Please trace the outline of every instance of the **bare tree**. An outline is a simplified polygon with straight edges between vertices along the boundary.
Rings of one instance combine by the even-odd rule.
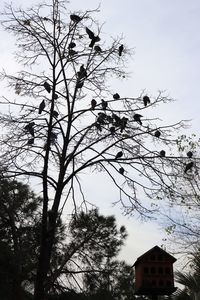
[[[182,121],[172,125],[168,124],[163,125],[157,117],[151,118],[148,109],[172,100],[160,92],[154,98],[144,94],[134,97],[120,95],[116,92],[111,94],[107,81],[112,77],[116,77],[120,80],[127,76],[124,70],[126,59],[130,52],[120,39],[114,39],[110,42],[106,42],[100,26],[93,16],[94,11],[77,12],[70,14],[62,0],[50,0],[45,3],[26,10],[14,8],[8,5],[2,15],[2,24],[6,31],[15,35],[17,46],[19,50],[16,54],[17,60],[23,67],[22,71],[12,75],[2,72],[1,77],[7,80],[9,86],[15,90],[15,96],[1,96],[0,105],[7,108],[7,113],[1,113],[0,118],[3,135],[1,142],[1,170],[3,175],[8,177],[37,178],[42,185],[43,206],[42,211],[42,226],[40,252],[35,287],[35,299],[39,300],[44,298],[47,275],[51,261],[52,247],[57,220],[61,215],[66,204],[71,203],[74,209],[81,205],[87,205],[80,179],[84,172],[93,170],[102,171],[110,178],[119,190],[119,201],[125,212],[130,214],[137,213],[143,217],[150,217],[156,208],[145,200],[147,195],[152,198],[159,192],[169,190],[175,192],[171,184],[183,165],[182,161],[169,153],[176,141],[173,133],[184,125]],[[80,195],[82,199],[79,203]]]

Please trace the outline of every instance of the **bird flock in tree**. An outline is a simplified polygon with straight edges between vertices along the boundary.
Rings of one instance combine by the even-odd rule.
[[[98,110],[103,110],[103,112],[98,112],[96,119],[95,126],[98,132],[102,132],[104,126],[107,126],[111,135],[114,136],[116,132],[123,133],[127,126],[129,119],[124,116],[122,117],[111,111],[108,106],[108,102],[101,98],[101,103],[99,103],[93,98],[91,101],[91,110],[93,111],[98,108]],[[94,49],[98,53],[102,53],[102,49],[97,43],[101,40],[99,36],[94,34],[87,26],[85,29],[89,39],[90,40],[89,47]],[[76,89],[81,89],[88,75],[83,63],[76,74]],[[26,125],[24,129],[29,133],[31,137],[28,141],[28,145],[33,145],[35,138],[35,129],[34,131],[35,122],[31,122]],[[69,41],[68,47],[69,55],[75,55],[77,52],[73,49],[76,48],[76,43],[73,41]],[[133,116],[133,120],[141,126],[142,126],[142,115],[136,112]],[[187,174],[187,172],[192,170],[194,166],[194,162],[190,160],[185,166],[184,173]],[[79,16],[71,13],[70,17],[71,21],[77,24],[83,19]],[[145,108],[152,103],[148,95],[144,95],[142,99],[144,106]],[[39,106],[38,110],[38,114],[42,114],[46,108],[45,100],[42,100]],[[50,94],[52,90],[51,86],[46,80],[43,84],[44,89]],[[124,49],[124,45],[122,43],[118,48],[118,54],[120,58],[123,53]],[[121,159],[123,155],[123,151],[119,151],[115,156],[115,160]],[[51,134],[51,142],[55,142],[57,138],[57,134],[53,132]],[[112,95],[114,100],[121,100],[120,94],[116,93]],[[154,135],[157,139],[161,137],[161,133],[159,130],[155,130]],[[158,155],[163,159],[166,155],[165,150],[161,150]],[[17,93],[19,94],[21,88],[17,82],[15,88]],[[53,117],[57,119],[59,115],[57,111],[53,110]],[[193,154],[190,150],[187,154],[188,159],[192,159]],[[23,25],[30,26],[30,20],[25,20]],[[119,173],[123,175],[125,170],[120,166]],[[53,99],[58,100],[58,94],[54,92]],[[46,21],[50,20],[47,18],[42,18]]]

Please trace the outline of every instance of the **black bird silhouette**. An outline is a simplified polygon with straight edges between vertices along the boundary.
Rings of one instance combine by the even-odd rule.
[[[147,95],[143,97],[143,101],[145,108],[149,103],[150,105],[150,99]]]
[[[76,85],[77,89],[80,88],[82,88],[84,84],[84,81],[83,80],[76,83],[78,84]]]
[[[58,112],[54,110],[53,113],[53,117],[57,118],[59,114]]]
[[[86,32],[91,40],[92,39],[93,39],[95,35],[94,34],[87,26],[86,28]]]
[[[158,130],[156,130],[154,134],[155,137],[159,138],[161,134],[162,133]]]
[[[100,40],[99,36],[95,36],[93,32],[88,28],[86,26],[86,32],[91,40],[90,45],[89,43],[89,47],[93,48],[94,44],[99,41],[100,41]]]
[[[97,129],[98,129],[101,133],[102,129],[101,125],[97,122],[96,121],[95,125]]]
[[[139,123],[141,126],[142,124],[141,118],[143,116],[139,114],[135,114],[133,117],[135,121]]]
[[[120,167],[119,172],[122,176],[123,175],[125,170],[124,169],[123,167]]]
[[[120,151],[116,154],[115,159],[121,158],[123,156],[123,152],[121,151]]]
[[[39,113],[40,115],[43,111],[45,107],[45,101],[44,100],[40,103],[39,108],[38,114]]]
[[[190,163],[186,164],[186,166],[184,170],[184,173],[186,173],[193,168],[194,164],[194,162],[188,162]]]
[[[76,43],[72,42],[70,42],[68,46],[68,49],[72,49],[72,48],[76,47]]]
[[[160,153],[160,157],[165,157],[166,153],[164,150],[161,150]]]
[[[95,51],[100,53],[101,51],[102,53],[102,50],[100,46],[98,45],[97,44],[94,48]]]
[[[116,92],[113,96],[113,99],[118,100],[116,99],[120,99],[120,95],[117,93]]]
[[[51,132],[51,134],[50,139],[52,143],[55,143],[57,139],[57,134],[55,132]]]
[[[121,128],[120,130],[121,134],[126,127],[128,120],[128,118],[124,117],[122,117],[120,124],[121,122],[120,127]]]
[[[101,99],[102,104],[101,102],[102,108],[103,110],[107,110],[106,109],[108,105],[107,101],[106,101],[103,99]]]
[[[25,127],[25,128],[34,138],[34,130],[33,126],[35,125],[35,122],[30,122],[32,123],[27,124]]]
[[[87,77],[87,72],[85,68],[84,69],[84,65],[81,65],[79,72],[77,73],[78,77],[79,80]]]
[[[51,85],[50,87],[49,83],[45,82],[44,83],[43,85],[47,92],[50,93],[51,91]]]
[[[89,47],[93,48],[93,47],[95,43],[100,41],[100,40],[99,36],[95,36],[91,41],[89,45]]]
[[[110,122],[112,124],[113,123],[113,119],[112,116],[109,115],[108,114],[106,118],[109,124]]]
[[[70,17],[71,20],[76,23],[80,22],[82,18],[80,16],[73,14],[71,14]]]
[[[115,132],[115,127],[113,126],[109,128],[110,131],[113,136]]]
[[[188,151],[187,154],[188,158],[192,158],[193,154],[191,151]]]
[[[30,145],[34,144],[34,138],[32,138],[28,140],[28,144]]]
[[[54,98],[55,100],[58,99],[58,94],[56,93],[54,93]]]
[[[103,125],[107,124],[106,123],[105,121],[107,117],[105,113],[98,113],[98,115],[97,122]]]
[[[112,116],[114,120],[114,125],[118,127],[119,126],[121,126],[121,121],[120,117],[113,113]]]
[[[69,50],[69,55],[72,56],[78,53],[76,52],[78,51],[76,51],[72,49]]]
[[[34,130],[33,126],[35,125],[35,122],[31,122],[25,126],[25,130],[27,130],[34,138]]]
[[[91,102],[91,106],[92,110],[94,110],[97,104],[97,101],[94,99],[92,99]]]
[[[123,44],[119,46],[118,51],[119,56],[121,56],[124,49],[124,48]]]
[[[24,20],[24,25],[26,25],[30,26],[31,22],[30,24],[30,20],[26,19],[28,20]]]

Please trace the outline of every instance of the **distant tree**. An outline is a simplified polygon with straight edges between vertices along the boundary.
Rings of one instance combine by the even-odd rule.
[[[40,216],[39,207],[41,204],[41,199],[34,194],[27,185],[20,183],[15,180],[1,179],[0,182],[0,239],[1,242],[0,247],[0,270],[1,274],[0,279],[1,292],[5,290],[5,299],[21,299],[22,285],[33,284],[35,271],[36,271],[37,257],[39,249]]]
[[[0,244],[0,298],[3,300],[5,300],[12,299],[13,295],[13,277],[12,277],[14,266],[12,259],[11,261],[12,254],[10,251],[10,249],[6,243],[1,241]]]
[[[49,279],[49,284],[51,288],[51,291],[56,292],[62,291],[65,289],[79,291],[84,291],[85,289],[83,284],[87,275],[92,277],[96,276],[105,280],[105,269],[109,266],[107,265],[115,260],[122,246],[127,235],[125,227],[121,226],[118,230],[114,216],[106,216],[100,215],[97,209],[93,209],[86,213],[82,212],[74,215],[66,229],[65,233],[66,239],[62,248],[60,246],[60,255],[57,262],[51,270],[52,275]],[[114,267],[112,271],[114,272]]]
[[[184,288],[182,289],[178,289],[173,298],[175,300],[198,300],[200,296],[200,259],[199,252],[194,255],[194,256],[191,262],[189,270],[186,272],[182,272],[180,271],[175,273],[175,277],[177,282],[184,286]]]
[[[85,274],[84,278],[86,294],[89,299],[104,299],[123,300],[121,299],[127,300],[136,299],[134,292],[134,278],[133,267],[129,266],[123,261],[109,260],[102,270],[101,273],[97,273],[93,272]]]
[[[82,211],[78,214],[74,215],[66,229],[65,234],[67,238],[66,243],[61,250],[58,262],[54,265],[54,269],[51,269],[52,275],[49,279],[49,283],[51,287],[52,300],[57,293],[58,300],[65,296],[65,297],[81,299],[111,299],[116,300],[125,299],[123,300],[135,299],[134,292],[134,279],[133,268],[122,261],[117,260],[117,256],[123,245],[127,234],[124,226],[118,228],[114,216],[106,216],[100,215],[97,209],[93,209],[86,213]],[[63,293],[64,289],[69,291]]]
[[[173,184],[175,189],[180,191],[178,193],[165,193],[169,201],[165,205],[165,210],[163,213],[165,217],[163,223],[166,228],[170,245],[173,249],[174,252],[185,254],[185,257],[192,257],[194,253],[198,252],[200,248],[200,222],[199,224],[200,216],[200,188],[199,159],[200,139],[199,141],[194,134],[191,136],[182,135],[177,140],[177,145],[180,158],[181,157],[187,156],[184,169],[184,176],[177,176]],[[187,166],[192,164],[193,164],[191,169],[187,171]]]
[[[97,11],[90,11],[70,13],[65,6],[65,0],[48,0],[47,2],[25,10],[7,5],[2,15],[2,24],[6,31],[15,35],[18,50],[16,54],[17,60],[23,67],[22,71],[11,75],[3,71],[0,77],[7,80],[9,88],[14,88],[15,96],[2,95],[0,105],[4,107],[0,115],[0,121],[3,134],[0,144],[2,153],[1,160],[1,173],[6,177],[37,178],[42,186],[42,198],[43,202],[41,222],[41,238],[35,287],[35,300],[43,300],[50,273],[55,231],[66,203],[69,204],[68,212],[82,204],[88,205],[80,178],[87,171],[103,171],[117,187],[120,193],[119,201],[127,214],[137,213],[143,217],[150,217],[155,208],[145,200],[147,195],[153,199],[158,192],[169,190],[176,193],[170,184],[176,174],[180,174],[184,166],[182,161],[169,153],[169,148],[177,142],[172,133],[183,126],[182,122],[173,125],[160,123],[157,115],[151,116],[148,109],[172,100],[160,93],[155,97],[150,97],[144,93],[138,96],[121,95],[119,91],[111,92],[108,81],[112,76],[122,80],[126,75],[124,70],[126,59],[130,52],[120,37],[106,43],[102,28],[92,15]]]

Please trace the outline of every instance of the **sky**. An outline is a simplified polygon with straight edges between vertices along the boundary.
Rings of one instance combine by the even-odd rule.
[[[191,120],[191,127],[187,130],[187,134],[194,133],[198,134],[200,128],[199,117],[200,106],[199,93],[200,63],[200,37],[199,33],[200,21],[200,0],[170,0],[166,1],[160,0],[83,0],[72,0],[69,6],[70,12],[74,12],[87,9],[96,9],[100,3],[100,12],[96,14],[96,18],[104,24],[103,31],[110,37],[123,35],[125,46],[134,49],[134,54],[128,63],[128,70],[131,74],[130,78],[124,82],[113,82],[112,89],[117,91],[126,95],[138,96],[143,89],[150,95],[155,95],[160,90],[165,90],[168,95],[177,101],[163,107],[159,107],[157,111],[160,117],[170,124],[181,119]],[[101,208],[99,211],[105,214],[115,214],[119,224],[124,224],[127,228],[129,236],[120,257],[132,265],[135,262],[136,258],[157,244],[161,245],[165,236],[164,232],[160,227],[159,222],[155,222],[142,223],[132,217],[123,216],[119,207],[113,207],[111,204],[116,196],[116,191],[110,189],[106,196],[101,194],[105,187],[105,181],[99,181],[98,187],[91,186],[88,193],[94,194]],[[0,67],[6,67],[13,70],[18,67],[13,62],[9,36],[1,30]],[[27,0],[12,0],[13,5],[24,7],[39,1],[29,0],[27,5]],[[2,0],[0,4],[0,10],[3,6]],[[9,47],[9,54],[7,50]]]

